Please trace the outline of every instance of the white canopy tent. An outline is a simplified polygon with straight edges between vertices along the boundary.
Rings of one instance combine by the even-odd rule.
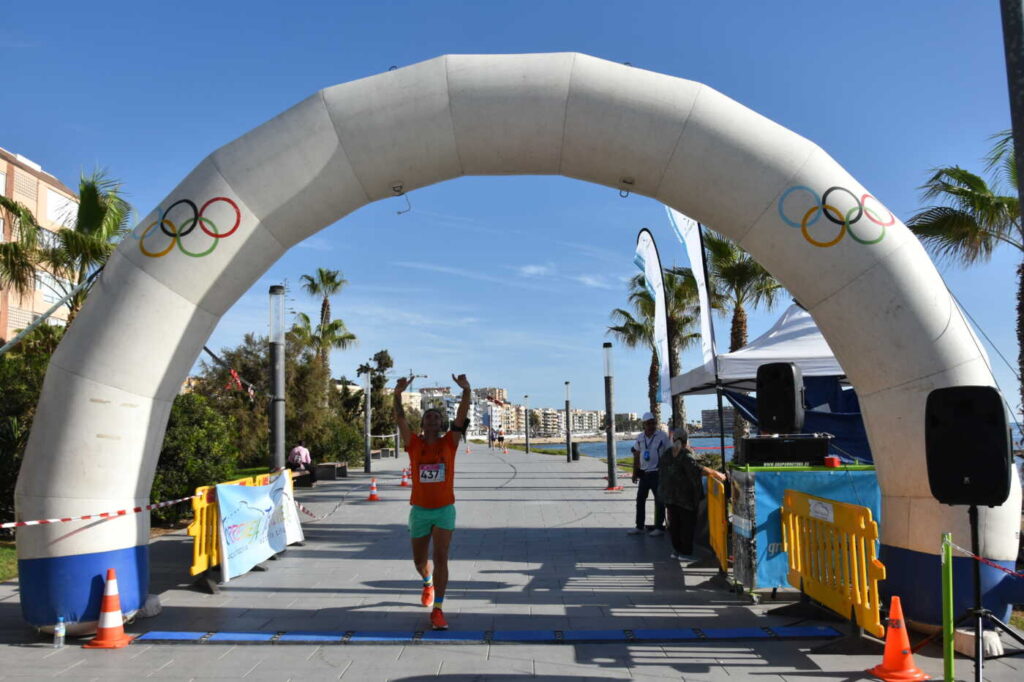
[[[720,384],[725,388],[748,391],[756,390],[757,368],[763,364],[777,362],[795,362],[800,368],[803,376],[840,376],[842,383],[847,384],[844,371],[809,313],[798,305],[793,303],[767,332],[739,350],[718,356],[718,371]],[[671,379],[672,394],[710,394],[716,391],[714,360],[709,359],[702,365]]]

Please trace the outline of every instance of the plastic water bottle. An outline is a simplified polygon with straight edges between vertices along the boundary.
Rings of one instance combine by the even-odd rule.
[[[54,628],[53,648],[62,648],[65,643],[66,628],[63,616],[58,617],[58,621]]]

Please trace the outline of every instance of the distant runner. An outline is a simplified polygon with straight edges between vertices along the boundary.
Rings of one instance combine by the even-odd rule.
[[[505,434],[503,429],[499,429],[497,437],[498,445],[499,449],[503,449],[504,447]]]
[[[449,550],[456,519],[454,490],[455,460],[460,435],[467,430],[471,391],[465,374],[451,376],[463,392],[451,429],[443,433],[444,416],[439,410],[431,408],[425,411],[422,417],[422,435],[412,434],[404,413],[400,394],[411,385],[413,379],[403,377],[397,380],[394,395],[394,413],[400,434],[410,458],[413,485],[410,502],[409,524],[414,564],[423,581],[421,603],[427,607],[433,606],[430,617],[431,627],[436,630],[446,630],[448,625],[443,613],[443,605],[448,579],[448,564]],[[428,558],[433,541],[433,566]]]

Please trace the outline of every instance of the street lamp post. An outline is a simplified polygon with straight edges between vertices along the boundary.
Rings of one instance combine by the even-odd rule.
[[[603,342],[604,360],[605,399],[606,407],[606,435],[608,482],[607,490],[621,490],[617,483],[617,459],[615,445],[615,426],[613,406],[613,389],[612,342]]]
[[[566,434],[567,462],[572,462],[572,455],[571,448],[572,444],[571,429],[570,395],[570,382],[565,380],[565,410]]]
[[[525,425],[525,448],[526,454],[530,454],[530,413],[528,405],[528,395],[524,395]]]
[[[284,300],[285,288],[281,285],[272,285],[269,290],[270,335],[271,401],[269,408],[269,431],[271,462],[271,468],[276,470],[285,468],[285,363]]]
[[[357,374],[365,374],[364,393],[365,407],[364,411],[365,415],[364,432],[364,473],[371,473],[371,399],[372,377],[372,367],[369,362],[357,368]]]

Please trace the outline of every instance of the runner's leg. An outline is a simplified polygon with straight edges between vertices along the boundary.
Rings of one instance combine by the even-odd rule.
[[[448,578],[448,564],[449,552],[453,531],[434,526],[430,536],[433,540],[434,580],[436,600],[444,600]]]
[[[432,569],[431,563],[428,557],[431,534],[420,537],[415,537],[411,539],[413,558],[414,563],[417,571],[424,580],[431,575]],[[438,529],[434,528],[435,532]]]

